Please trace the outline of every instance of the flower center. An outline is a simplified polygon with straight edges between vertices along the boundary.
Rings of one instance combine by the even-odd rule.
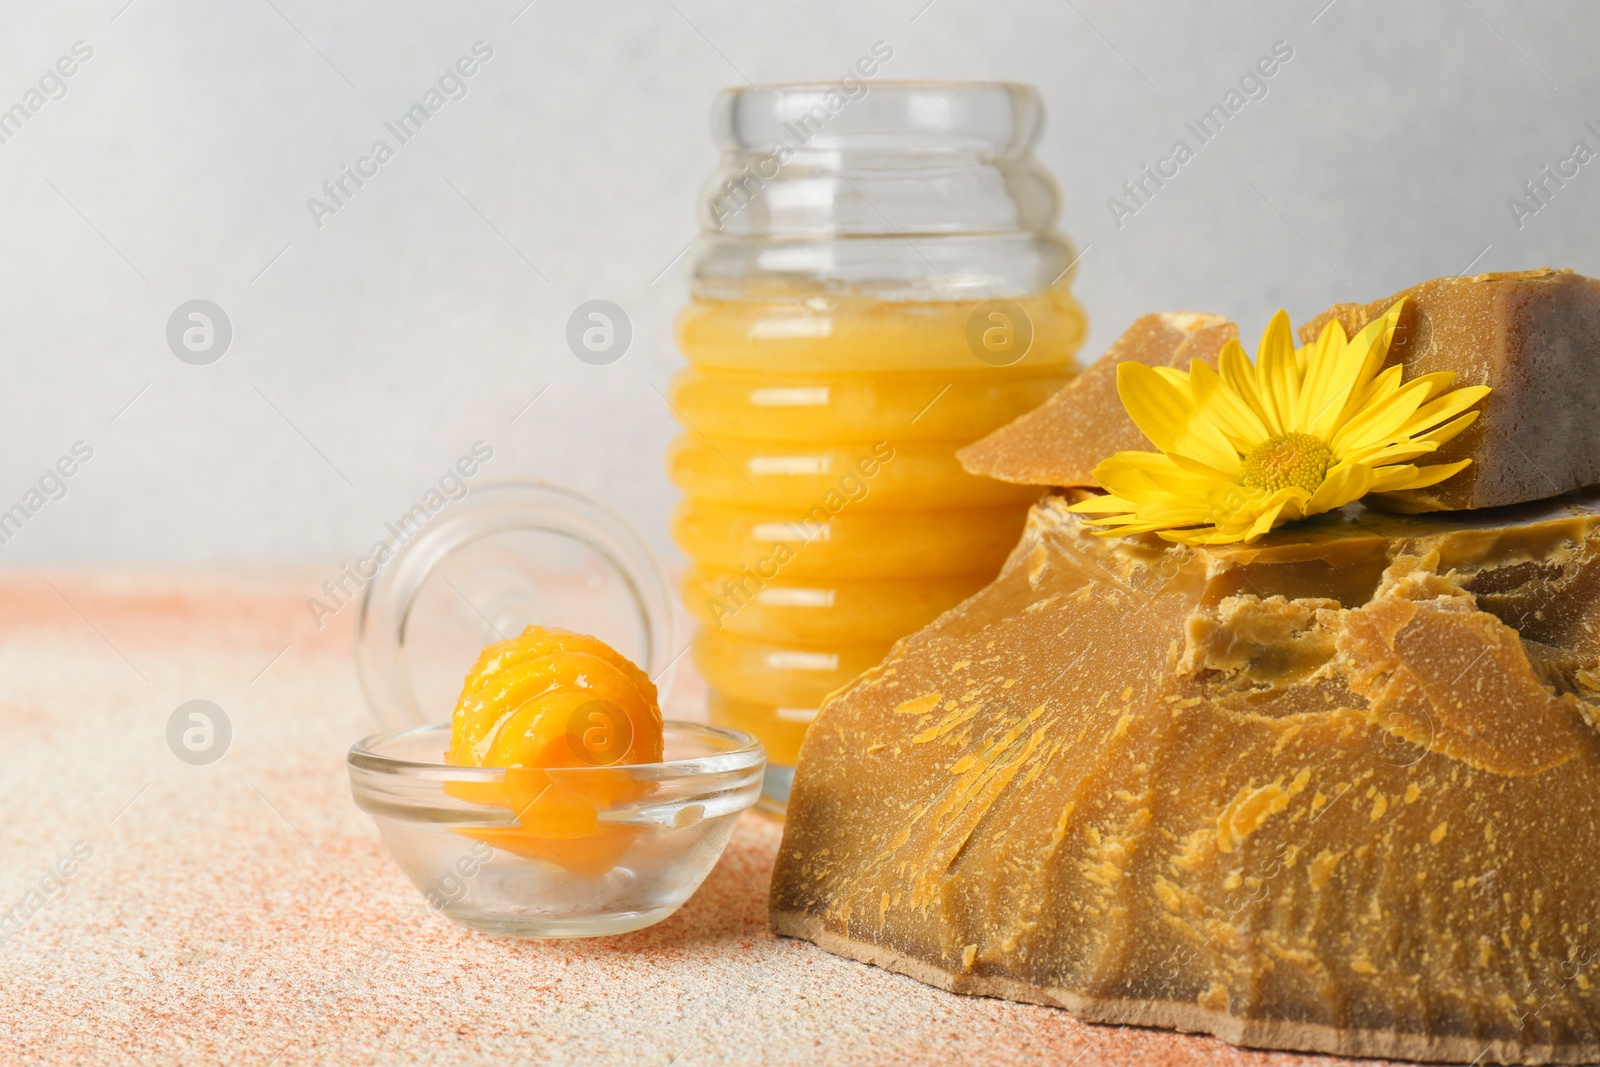
[[[1269,493],[1292,486],[1314,493],[1322,483],[1333,458],[1332,452],[1324,442],[1309,434],[1292,432],[1268,439],[1244,457],[1242,480],[1245,485],[1261,489]]]

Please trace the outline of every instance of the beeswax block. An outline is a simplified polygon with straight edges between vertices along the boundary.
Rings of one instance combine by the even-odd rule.
[[[1337,304],[1301,328],[1301,343],[1312,340],[1330,318],[1337,318],[1350,335],[1403,298],[1407,301],[1389,351],[1389,363],[1402,362],[1407,379],[1436,371],[1455,371],[1455,386],[1488,385],[1493,390],[1483,404],[1481,418],[1425,461],[1438,464],[1470,457],[1472,464],[1449,480],[1426,489],[1374,496],[1368,503],[1395,511],[1416,512],[1496,507],[1552,497],[1600,482],[1600,282],[1566,270],[1546,269],[1431,280],[1367,305]]]
[[[1577,494],[1531,506],[1411,517],[1350,507],[1278,530],[1250,545],[1199,548],[1092,536],[1054,495],[1035,506],[1023,537],[996,582],[894,647],[885,661],[826,700],[802,746],[770,897],[773,929],[948,989],[1060,1006],[1090,1020],[1208,1032],[1242,1045],[1421,1060],[1532,1063],[1600,1060],[1600,733],[1600,494]]]

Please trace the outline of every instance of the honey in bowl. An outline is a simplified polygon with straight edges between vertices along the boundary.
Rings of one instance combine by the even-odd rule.
[[[639,667],[595,637],[559,629],[530,626],[519,637],[487,646],[466,678],[451,724],[451,743],[445,762],[458,766],[506,768],[504,782],[452,783],[447,790],[460,799],[514,811],[517,827],[464,829],[460,832],[524,857],[546,860],[579,875],[599,876],[612,869],[638,833],[637,827],[604,825],[600,814],[617,804],[634,801],[645,786],[616,768],[663,759],[663,725],[655,686]],[[578,773],[561,774],[562,768],[582,768]]]

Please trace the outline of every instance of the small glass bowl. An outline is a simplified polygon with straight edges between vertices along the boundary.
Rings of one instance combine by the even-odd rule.
[[[439,724],[376,734],[353,745],[346,759],[356,805],[372,816],[397,862],[434,908],[466,926],[491,934],[533,939],[612,935],[643,928],[667,918],[694,893],[720,857],[738,817],[760,794],[766,758],[762,744],[741,731],[671,720],[664,724],[664,763],[544,770],[551,786],[581,796],[620,796],[624,799],[598,804],[595,832],[580,839],[576,855],[571,844],[531,838],[510,807],[484,805],[461,797],[506,789],[506,769],[452,766],[441,761],[450,741],[450,726]]]

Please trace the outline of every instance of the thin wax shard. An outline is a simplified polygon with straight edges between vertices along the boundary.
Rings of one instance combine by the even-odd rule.
[[[1350,506],[1243,545],[1197,548],[1091,536],[1054,496],[1038,505],[998,581],[894,648],[887,660],[826,702],[801,751],[770,901],[774,930],[954,990],[1062,1006],[1088,1019],[1204,1031],[1250,1046],[1463,1062],[1591,1062],[1600,1057],[1600,816],[1600,493],[1468,515],[1402,517]]]
[[[1194,358],[1214,366],[1225,342],[1237,338],[1237,327],[1220,316],[1192,313],[1159,313],[1142,316],[1092,365],[1065,385],[1047,402],[956,453],[966,471],[1005,481],[1039,486],[1094,487],[1094,466],[1120,450],[1147,450],[1153,447],[1125,412],[1117,395],[1117,364],[1130,359],[1151,366],[1186,369]]]

